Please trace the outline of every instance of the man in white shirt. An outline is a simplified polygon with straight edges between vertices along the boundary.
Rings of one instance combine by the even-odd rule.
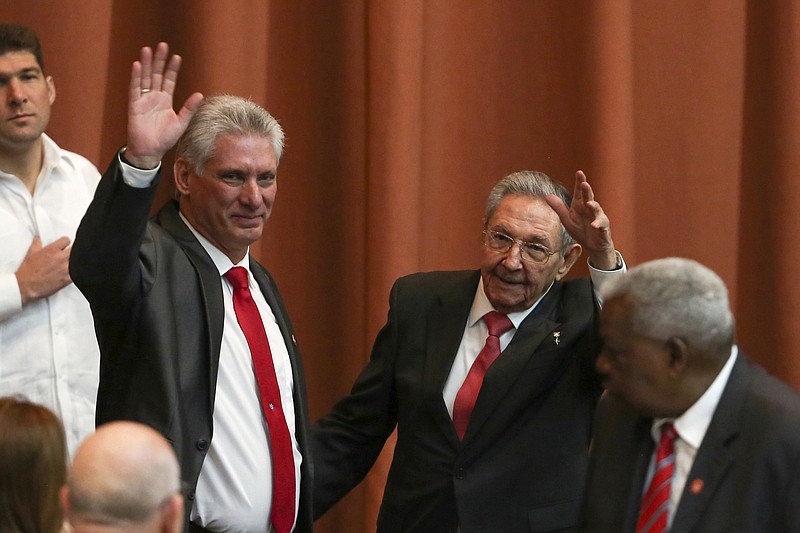
[[[44,133],[56,95],[53,79],[45,74],[40,45],[34,32],[27,27],[0,23],[0,171],[0,324],[0,395],[23,394],[32,401],[47,406],[63,420],[70,453],[94,428],[95,405],[98,382],[99,353],[88,303],[71,282],[68,271],[70,246],[81,218],[91,200],[100,177],[94,165],[79,155],[62,149]]]
[[[641,264],[600,289],[605,301],[599,328],[605,345],[596,363],[608,392],[598,406],[581,531],[596,533],[736,533],[786,533],[800,531],[800,399],[797,392],[742,356],[734,340],[734,323],[724,282],[713,272],[693,260],[670,258]]]
[[[102,425],[80,445],[70,466],[66,484],[61,490],[60,498],[65,517],[75,533],[181,533],[183,529],[183,499],[180,493],[180,474],[178,462],[168,441],[152,428],[135,422],[121,421]]]
[[[145,47],[132,67],[128,107],[128,145],[113,159],[77,232],[70,272],[92,306],[102,350],[97,423],[128,418],[151,426],[173,443],[186,487],[186,524],[188,531],[311,532],[311,464],[307,450],[307,410],[304,374],[294,332],[273,278],[249,253],[249,246],[261,237],[277,194],[277,173],[284,137],[280,125],[265,109],[248,100],[230,95],[206,98],[195,92],[177,113],[173,109],[173,95],[181,58],[169,55],[166,42],[153,49]],[[167,202],[153,219],[148,220],[163,155],[176,145],[174,172],[177,199]]]

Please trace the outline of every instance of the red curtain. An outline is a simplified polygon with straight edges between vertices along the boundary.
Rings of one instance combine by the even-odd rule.
[[[70,2],[30,0],[0,4],[0,19],[34,26],[43,41],[47,71],[55,78],[58,94],[49,133],[62,146],[86,155],[102,169],[125,138],[126,87],[131,63],[141,46],[165,40],[184,57],[178,99],[195,91],[247,95],[273,112],[287,131],[287,148],[280,168],[278,201],[266,235],[252,250],[277,278],[297,331],[306,366],[312,417],[321,416],[349,387],[368,357],[373,338],[386,317],[388,289],[395,278],[413,271],[478,267],[483,202],[493,183],[512,170],[542,170],[571,187],[575,170],[584,169],[610,217],[616,243],[630,264],[673,255],[695,258],[718,272],[729,285],[743,351],[798,388],[800,383],[800,329],[796,324],[800,287],[793,279],[800,255],[792,229],[800,222],[800,182],[792,174],[800,165],[800,4],[787,0],[707,0],[664,2],[657,0],[329,0],[284,2],[260,0],[86,0]],[[389,460],[386,453],[367,480],[317,524],[322,533],[372,531]],[[162,200],[172,193],[165,179]]]

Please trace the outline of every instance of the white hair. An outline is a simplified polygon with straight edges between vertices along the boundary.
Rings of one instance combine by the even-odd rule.
[[[606,303],[615,298],[625,297],[632,305],[631,328],[635,333],[662,340],[677,337],[706,351],[719,351],[732,344],[734,333],[734,319],[729,305],[728,292],[722,279],[710,269],[693,260],[673,257],[646,262],[611,280],[601,288],[601,296]]]

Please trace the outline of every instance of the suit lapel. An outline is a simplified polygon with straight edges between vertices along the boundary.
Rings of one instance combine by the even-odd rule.
[[[732,448],[739,434],[739,425],[746,392],[752,379],[745,360],[739,357],[735,364],[706,434],[702,442],[686,482],[673,522],[672,533],[691,532],[709,504],[733,461]]]
[[[462,339],[478,283],[479,274],[476,270],[461,287],[440,296],[438,306],[433,308],[426,322],[425,341],[425,353],[429,355],[425,358],[424,377],[424,388],[427,405],[440,426],[454,446],[459,446],[459,441],[443,398],[443,389]]]
[[[520,325],[511,342],[487,371],[468,425],[464,438],[465,446],[490,418],[499,422],[498,406],[506,395],[514,388],[514,384],[524,372],[525,378],[524,393],[529,397],[536,397],[543,391],[548,389],[566,359],[564,352],[560,347],[553,339],[552,332],[560,327],[560,322],[553,319],[554,311],[559,300],[562,284],[556,283],[537,307],[525,319]]]
[[[215,392],[223,330],[224,316],[224,304],[219,272],[205,250],[179,216],[177,202],[173,200],[167,203],[157,214],[158,223],[177,240],[196,270],[200,284],[201,300],[206,304],[204,309],[196,311],[203,312],[208,326],[209,336],[208,340],[210,357],[209,364],[209,373],[211,398],[215,398]],[[176,284],[181,290],[194,291],[195,287],[189,282]],[[192,372],[182,372],[182,375],[192,375]]]
[[[251,257],[250,264],[250,268],[261,290],[275,317],[289,354],[292,366],[293,378],[296,384],[299,378],[297,366],[298,362],[296,340],[287,319],[287,315],[283,305],[282,300],[273,284],[272,279],[268,276],[260,265]]]

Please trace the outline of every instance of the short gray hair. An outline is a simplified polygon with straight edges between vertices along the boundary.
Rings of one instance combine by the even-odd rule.
[[[284,133],[279,123],[265,109],[248,99],[229,95],[222,95],[204,99],[189,124],[186,130],[178,141],[176,147],[176,158],[183,157],[197,174],[202,174],[205,163],[214,156],[214,146],[219,137],[227,135],[254,135],[266,137],[270,140],[275,151],[276,163],[280,161],[284,144]]]
[[[634,333],[660,340],[678,337],[706,352],[719,352],[734,343],[734,319],[730,308],[727,288],[719,276],[710,269],[695,261],[688,259],[672,257],[647,262],[637,266],[616,278],[610,280],[599,289],[604,302],[624,296],[632,306],[631,327]]]
[[[508,195],[521,195],[543,199],[550,194],[557,195],[568,208],[572,202],[572,196],[565,187],[542,172],[536,171],[519,171],[508,175],[500,180],[491,190],[487,199],[484,217],[484,226],[486,226],[504,197]],[[560,223],[561,245],[561,253],[565,252],[567,248],[575,242],[564,226]]]

